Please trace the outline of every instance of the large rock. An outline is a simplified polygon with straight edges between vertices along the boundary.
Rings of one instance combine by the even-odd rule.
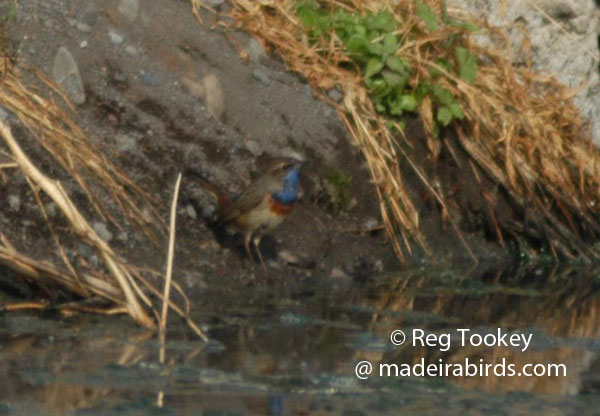
[[[451,10],[455,8],[466,10],[475,16],[485,18],[493,25],[506,27],[513,50],[515,54],[522,48],[523,34],[519,27],[522,23],[528,30],[531,42],[532,65],[536,70],[550,73],[567,86],[575,88],[582,87],[573,100],[584,117],[588,118],[592,126],[593,138],[596,145],[600,145],[600,80],[598,54],[598,35],[600,31],[600,11],[593,0],[542,0],[520,1],[490,0],[449,0],[447,4]],[[515,61],[519,61],[522,57],[514,56]]]

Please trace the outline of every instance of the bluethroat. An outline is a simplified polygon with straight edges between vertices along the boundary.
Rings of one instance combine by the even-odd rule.
[[[202,186],[218,198],[217,222],[244,235],[244,244],[247,254],[253,265],[255,264],[250,247],[251,241],[254,246],[263,267],[266,268],[259,246],[263,235],[276,227],[290,214],[299,195],[299,185],[301,168],[304,162],[293,158],[276,158],[268,165],[266,171],[240,193],[236,198],[232,200],[203,179],[201,181]]]

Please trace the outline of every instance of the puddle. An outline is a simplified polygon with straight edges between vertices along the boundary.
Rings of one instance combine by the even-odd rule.
[[[165,366],[158,363],[159,347],[154,334],[135,328],[127,318],[83,315],[67,319],[53,313],[15,313],[0,315],[0,415],[116,415],[320,415],[455,414],[528,415],[597,414],[600,364],[600,282],[597,269],[571,268],[553,269],[541,267],[501,272],[478,273],[420,270],[343,284],[309,281],[285,287],[209,287],[197,320],[204,323],[213,341],[206,345],[194,339],[176,318],[170,325]],[[395,376],[409,366],[413,372],[433,366],[434,371],[461,368],[463,376]],[[549,364],[562,365],[566,374],[526,377],[499,373],[513,368],[516,373],[534,369],[549,372]],[[466,375],[468,362],[475,366],[490,364],[488,376]],[[374,371],[362,380],[355,374],[356,364],[368,360]],[[401,329],[406,336],[403,345],[392,345],[390,333]],[[502,345],[473,345],[485,341]],[[461,346],[463,332],[468,343]]]

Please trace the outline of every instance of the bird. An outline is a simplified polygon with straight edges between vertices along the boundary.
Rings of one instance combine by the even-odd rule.
[[[201,178],[200,185],[216,196],[217,200],[217,223],[242,234],[246,252],[253,266],[255,265],[250,246],[252,242],[265,272],[266,267],[259,247],[262,237],[283,222],[292,211],[300,193],[300,173],[305,161],[289,157],[277,157],[272,160],[260,176],[243,190],[238,196],[232,199],[205,180]]]

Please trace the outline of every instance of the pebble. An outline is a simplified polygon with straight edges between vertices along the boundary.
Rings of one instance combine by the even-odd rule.
[[[93,228],[99,236],[101,238],[106,242],[110,242],[113,238],[113,234],[109,231],[107,226],[105,223],[101,222],[97,222],[93,224]]]
[[[264,49],[261,43],[254,37],[250,37],[246,45],[246,51],[248,54],[249,59],[253,62],[257,62],[266,56]]]
[[[84,23],[78,22],[75,25],[77,29],[83,32],[87,33],[91,32],[92,28],[92,27]]]
[[[121,241],[127,241],[129,238],[128,234],[124,231],[121,231],[117,237],[118,240]]]
[[[89,245],[84,243],[80,243],[77,250],[79,254],[80,255],[88,259],[94,255],[94,250]]]
[[[151,72],[141,71],[139,75],[138,76],[138,80],[143,84],[149,86],[158,86],[160,85],[160,81],[158,77],[152,73]]]
[[[80,46],[79,44],[80,48],[84,49],[85,48],[88,46],[88,42],[87,40],[83,40],[80,44]]]
[[[123,36],[115,31],[111,30],[108,31],[108,35],[109,37],[111,42],[116,45],[120,45],[123,42],[124,38]]]
[[[130,23],[134,21],[137,17],[139,12],[139,4],[140,6],[139,0],[119,0],[117,7],[118,12],[122,14]]]
[[[379,222],[376,218],[372,217],[367,217],[369,218],[366,218],[363,224],[363,230],[367,232],[371,231],[380,226]]]
[[[78,67],[73,57],[67,48],[63,46],[59,48],[54,60],[53,68],[52,72],[54,80],[63,87],[68,95],[75,104],[83,104],[86,98],[81,78]]]
[[[343,96],[342,92],[336,87],[329,90],[327,94],[328,94],[329,98],[336,102],[340,102],[342,100]]]
[[[8,202],[9,206],[12,211],[19,212],[21,207],[21,201],[19,196],[17,195],[10,195],[8,198]]]
[[[194,220],[197,219],[197,214],[195,208],[190,204],[188,204],[185,209],[186,213],[190,218]]]
[[[264,69],[260,68],[254,68],[252,72],[252,76],[259,81],[264,85],[267,86],[270,84],[270,80],[267,74]]]
[[[126,134],[120,134],[115,137],[115,145],[116,149],[120,152],[130,152],[136,150],[137,146],[137,140],[134,138]]]
[[[349,278],[348,274],[344,272],[344,271],[341,267],[337,266],[331,270],[329,278],[334,279],[347,279]]]
[[[208,74],[203,78],[202,82],[204,89],[204,97],[207,109],[211,115],[217,119],[221,119],[223,117],[225,110],[224,96],[221,84],[218,78],[215,74]]]
[[[125,48],[125,52],[130,55],[136,55],[138,52],[136,48],[130,45],[129,45]]]
[[[58,211],[58,207],[56,203],[52,202],[51,202],[45,206],[46,211],[47,215],[51,218],[57,217],[56,216]]]
[[[261,145],[260,147],[259,143],[254,140],[247,140],[245,143],[247,149],[252,155],[257,156],[261,154],[262,152]]]

